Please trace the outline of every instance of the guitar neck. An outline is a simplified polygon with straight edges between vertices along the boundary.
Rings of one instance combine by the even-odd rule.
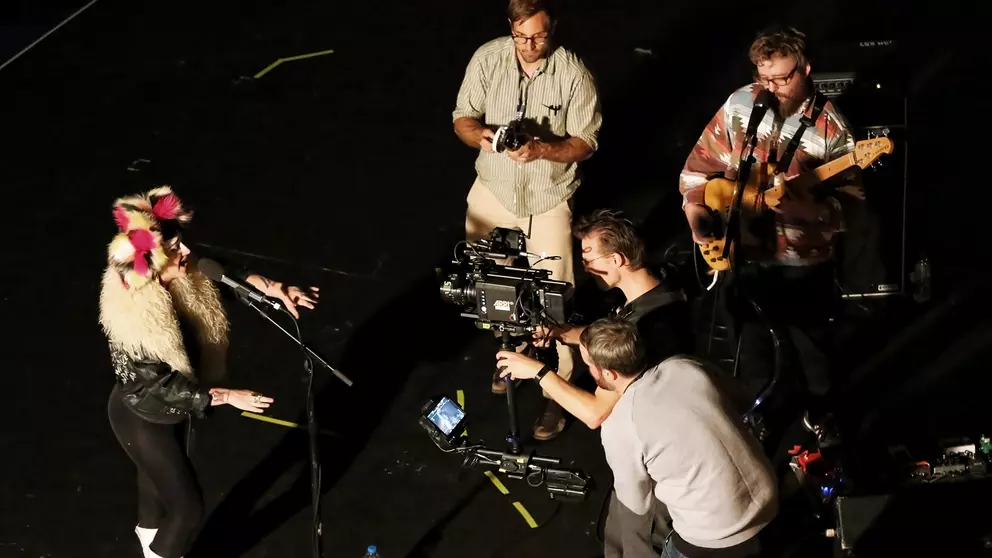
[[[857,164],[857,160],[854,153],[852,152],[838,158],[822,165],[808,172],[795,177],[791,182],[796,185],[803,186],[811,186],[824,181],[832,177]]]

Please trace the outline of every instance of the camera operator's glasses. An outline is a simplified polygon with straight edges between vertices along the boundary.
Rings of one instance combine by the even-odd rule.
[[[535,45],[542,45],[548,41],[549,35],[548,33],[542,33],[531,37],[518,35],[513,35],[513,39],[516,44],[520,45],[524,45],[529,41],[533,41]]]
[[[604,254],[591,259],[587,260],[583,258],[582,261],[583,265],[586,266],[590,265],[591,263],[596,261],[613,255],[613,253],[608,253],[610,254]]]

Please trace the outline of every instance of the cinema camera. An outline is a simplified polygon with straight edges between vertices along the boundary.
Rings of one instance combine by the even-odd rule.
[[[512,336],[519,336],[532,332],[539,326],[559,326],[566,322],[566,306],[573,292],[571,284],[550,279],[550,271],[532,267],[542,259],[560,259],[560,257],[526,253],[522,231],[496,227],[488,238],[471,243],[462,241],[455,250],[455,263],[458,268],[443,277],[440,291],[443,299],[462,307],[462,316],[474,319],[477,328],[501,332],[500,351],[513,351],[518,343],[513,341]],[[507,437],[512,453],[521,453],[513,383],[505,378],[510,431]],[[512,260],[520,257],[530,257],[538,259],[526,268],[498,265],[495,260]]]
[[[433,398],[423,405],[419,423],[442,451],[458,453],[465,455],[463,466],[495,469],[511,478],[525,479],[529,486],[537,488],[543,484],[552,499],[565,502],[578,502],[584,500],[587,495],[591,479],[582,472],[559,468],[560,459],[535,456],[530,453],[509,453],[488,449],[479,444],[471,444],[462,435],[468,423],[466,412],[449,397],[441,395]]]
[[[559,326],[565,323],[573,288],[569,283],[550,279],[551,271],[533,268],[539,261],[561,259],[558,255],[532,254],[525,250],[525,235],[522,231],[496,227],[487,238],[472,242],[460,242],[454,252],[454,269],[446,273],[439,272],[442,281],[440,292],[443,299],[460,307],[462,316],[473,319],[478,328],[501,332],[500,350],[514,350],[516,344],[512,337],[531,333],[539,326]],[[553,499],[584,499],[589,480],[582,472],[557,469],[558,459],[535,456],[522,450],[517,419],[514,383],[510,378],[504,378],[509,419],[509,432],[506,439],[510,446],[509,452],[488,449],[480,445],[455,444],[464,428],[465,412],[447,397],[438,397],[425,404],[420,422],[441,450],[466,454],[464,466],[495,467],[512,478],[525,479],[532,486],[545,485]],[[496,260],[514,260],[518,258],[532,258],[536,260],[525,268],[498,264]]]
[[[462,316],[474,319],[479,328],[519,334],[531,332],[538,326],[562,325],[566,321],[567,307],[573,289],[569,283],[550,279],[551,271],[533,268],[533,264],[526,268],[498,265],[495,260],[511,260],[522,257],[530,257],[539,260],[557,260],[561,257],[533,254],[525,251],[525,237],[522,231],[496,227],[488,238],[471,243],[462,241],[455,250],[455,269],[443,276],[440,291],[443,299],[463,308]]]

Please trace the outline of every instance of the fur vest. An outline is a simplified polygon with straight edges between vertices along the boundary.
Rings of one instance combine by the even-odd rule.
[[[225,376],[229,329],[229,323],[221,301],[219,291],[212,281],[194,268],[190,268],[186,275],[170,281],[167,288],[157,281],[152,281],[140,288],[127,288],[116,271],[109,267],[103,275],[100,299],[100,324],[111,345],[134,360],[150,359],[166,363],[174,370],[195,381],[205,384],[214,384]],[[180,327],[180,317],[191,325],[199,345],[200,363],[190,363]]]

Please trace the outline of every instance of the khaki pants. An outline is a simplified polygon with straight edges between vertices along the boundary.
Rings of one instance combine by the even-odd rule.
[[[550,270],[552,279],[574,284],[572,218],[570,200],[565,201],[543,214],[530,217],[519,218],[504,208],[491,192],[477,178],[467,196],[466,233],[467,240],[472,241],[487,237],[494,228],[501,227],[520,230],[527,232],[530,226],[530,237],[525,240],[527,252],[561,256],[561,260],[545,260],[534,267]],[[557,347],[559,362],[557,373],[564,381],[570,381],[574,367],[573,348],[558,342]]]

